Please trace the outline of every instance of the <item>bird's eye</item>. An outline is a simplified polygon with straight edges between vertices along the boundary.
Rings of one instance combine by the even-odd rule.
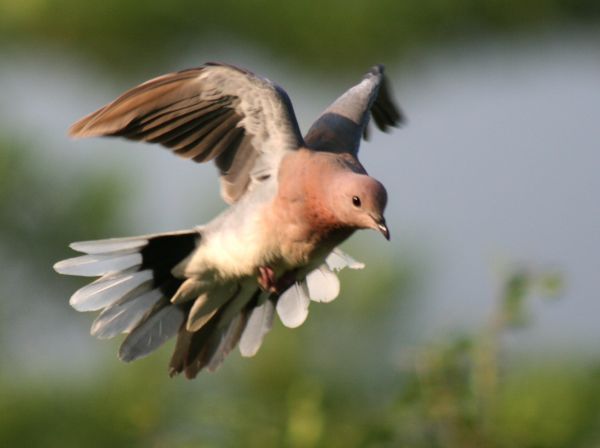
[[[359,197],[357,196],[353,196],[352,201],[354,206],[356,207],[360,207],[361,205],[361,201]]]

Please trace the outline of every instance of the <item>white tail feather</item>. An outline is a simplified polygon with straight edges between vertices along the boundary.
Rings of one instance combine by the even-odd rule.
[[[339,271],[347,267],[351,269],[362,269],[365,267],[364,263],[359,262],[339,248],[335,248],[328,256],[325,261],[329,268],[334,271]]]
[[[130,237],[114,238],[76,242],[72,243],[68,246],[77,251],[89,254],[101,254],[112,253],[114,254],[126,251],[132,252],[145,246],[153,238],[158,237],[184,235],[189,234],[191,230],[181,230],[177,231],[149,234]]]
[[[273,301],[269,300],[266,297],[262,304],[254,308],[251,312],[245,329],[240,340],[239,347],[241,355],[245,357],[251,357],[255,355],[261,346],[264,336],[269,332],[272,327],[273,318],[275,309]]]
[[[310,301],[305,281],[300,283],[295,283],[284,292],[277,301],[276,310],[283,324],[289,328],[295,328],[301,325],[306,319],[308,315],[308,308]]]
[[[91,328],[91,334],[101,339],[111,338],[121,333],[125,333],[130,332],[163,296],[159,289],[154,289],[133,299],[128,300],[122,303],[118,303],[104,310],[95,320]]]
[[[151,270],[145,270],[139,272],[118,274],[105,276],[82,288],[76,291],[70,299],[70,305],[78,311],[94,311],[108,307],[131,293],[136,292],[140,293],[151,288],[152,274]]]
[[[72,243],[70,248],[87,254],[56,263],[54,269],[61,274],[101,277],[95,281],[75,292],[69,302],[78,311],[102,311],[92,324],[91,334],[99,338],[111,338],[121,333],[128,333],[119,351],[119,357],[124,361],[130,361],[148,354],[179,332],[186,318],[186,310],[168,302],[164,292],[171,294],[179,279],[170,270],[192,252],[201,238],[199,231],[195,229],[149,235]],[[198,292],[198,285],[194,285],[196,296],[188,287],[189,299],[194,300],[202,291]]]
[[[340,289],[340,283],[337,276],[326,264],[322,264],[320,267],[312,271],[307,275],[306,280],[309,296],[313,301],[326,303],[334,300],[339,295]]]
[[[114,253],[128,251],[133,251],[142,247],[149,243],[147,239],[140,237],[135,237],[131,238],[114,238],[110,239],[76,242],[70,244],[69,246],[74,250],[88,254],[99,254]]]
[[[55,271],[61,274],[69,275],[88,276],[102,276],[107,274],[111,274],[128,269],[141,266],[142,261],[142,257],[140,253],[129,253],[125,254],[102,254],[88,255],[67,259],[59,262],[54,265]]]

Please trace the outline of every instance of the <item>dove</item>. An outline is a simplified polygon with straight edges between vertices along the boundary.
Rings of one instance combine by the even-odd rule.
[[[160,144],[181,157],[198,162],[214,161],[219,172],[222,197],[229,207],[211,221],[187,230],[130,237],[71,243],[70,248],[83,254],[54,264],[57,273],[100,278],[74,292],[69,302],[78,311],[101,311],[91,326],[91,334],[101,339],[126,334],[117,354],[125,363],[150,354],[170,338],[177,337],[168,372],[172,376],[183,372],[187,378],[193,378],[202,370],[215,371],[238,344],[242,357],[255,356],[272,325],[276,313],[284,325],[294,329],[306,320],[310,301],[329,302],[339,296],[340,284],[336,272],[344,268],[359,269],[364,266],[337,247],[358,229],[374,229],[390,239],[384,215],[388,195],[382,183],[369,176],[357,157],[362,137],[366,138],[370,119],[384,132],[403,123],[403,114],[395,103],[382,64],[372,68],[361,81],[332,103],[318,118],[303,138],[290,99],[283,89],[271,81],[237,66],[210,62],[199,67],[163,75],[136,86],[103,107],[73,124],[69,132],[73,138],[109,136]]]

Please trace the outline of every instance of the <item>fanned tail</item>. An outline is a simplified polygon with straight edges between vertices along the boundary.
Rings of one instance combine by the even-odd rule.
[[[344,268],[360,269],[364,266],[337,248],[332,251],[323,264],[279,295],[266,293],[259,289],[256,279],[249,278],[223,283],[187,278],[178,278],[173,275],[173,268],[192,253],[201,242],[203,234],[198,230],[176,232],[132,237],[73,243],[70,247],[86,254],[56,263],[53,268],[61,274],[100,277],[73,294],[69,302],[77,311],[101,311],[91,327],[91,334],[99,338],[111,338],[123,333],[127,334],[117,354],[122,361],[129,362],[149,354],[177,334],[177,341],[168,370],[171,376],[183,372],[187,378],[193,378],[204,368],[210,371],[216,370],[231,351],[239,344],[241,355],[249,358],[257,353],[265,336],[271,330],[276,310],[284,326],[292,328],[301,325],[306,319],[310,301],[327,302],[334,300],[339,294],[340,287],[336,272]]]
[[[69,247],[86,254],[56,263],[53,268],[62,275],[99,276],[97,280],[75,292],[70,299],[70,304],[78,311],[102,311],[91,326],[91,334],[100,338],[111,338],[122,333],[128,334],[119,349],[119,358],[125,361],[131,361],[151,353],[169,339],[177,334],[186,319],[188,304],[171,304],[171,298],[184,281],[174,277],[171,272],[173,267],[188,256],[200,242],[201,234],[195,230],[74,243]]]

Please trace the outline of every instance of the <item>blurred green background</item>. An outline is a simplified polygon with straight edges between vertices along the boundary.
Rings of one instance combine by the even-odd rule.
[[[598,121],[600,117],[600,3],[594,0],[265,1],[148,1],[0,0],[0,357],[0,446],[78,447],[82,446],[165,447],[600,447],[600,374],[598,278],[600,239]],[[257,356],[247,361],[234,352],[216,374],[203,374],[192,382],[166,375],[170,346],[129,366],[116,361],[117,341],[96,341],[88,335],[92,317],[70,310],[67,297],[84,282],[55,275],[50,266],[71,254],[66,245],[72,241],[187,228],[206,221],[221,209],[214,169],[180,160],[157,148],[113,140],[70,142],[65,135],[69,124],[135,84],[165,72],[197,65],[211,59],[245,66],[278,82],[289,92],[304,131],[316,114],[375,63],[385,63],[399,102],[410,119],[407,127],[363,145],[361,156],[368,170],[388,187],[392,245],[365,231],[346,245],[346,250],[368,265],[364,271],[342,272],[342,296],[330,305],[313,305],[307,323],[293,331],[276,324]]]

